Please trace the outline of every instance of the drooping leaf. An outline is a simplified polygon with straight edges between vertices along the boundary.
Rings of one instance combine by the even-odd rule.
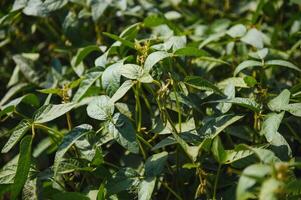
[[[220,91],[215,85],[199,76],[186,76],[184,82],[192,87],[196,88],[197,89],[203,90],[212,91],[222,96],[224,96],[223,92]]]
[[[113,117],[111,123],[110,121],[108,125],[109,131],[113,136],[114,139],[122,146],[126,149],[133,153],[138,153],[139,149],[138,142],[137,144],[136,137],[136,132],[129,119],[125,116],[120,113],[116,113]]]
[[[31,136],[27,136],[23,138],[20,144],[20,149],[18,162],[17,169],[14,181],[13,190],[11,193],[11,199],[16,199],[19,194],[21,191],[27,179],[30,168],[31,162],[31,152],[32,138]]]
[[[72,101],[72,102],[76,102],[80,101],[87,91],[93,84],[97,79],[99,79],[102,74],[102,72],[100,71],[91,71],[93,72],[88,72],[85,76],[85,77],[81,82],[78,89],[74,95]]]
[[[54,171],[55,175],[57,174],[59,166],[65,154],[69,149],[78,139],[82,137],[88,133],[92,130],[92,126],[87,124],[83,124],[83,125],[78,126],[71,130],[63,139],[57,150],[55,155],[54,162],[53,167],[54,165]]]
[[[301,69],[297,67],[297,66],[290,62],[283,60],[270,60],[266,62],[265,65],[268,66],[272,66],[277,65],[275,66],[280,66],[296,70],[297,71],[301,72]]]
[[[109,100],[111,99],[107,96],[104,95],[100,96],[99,96],[92,100],[87,107],[87,114],[92,118],[99,120],[106,120],[113,116],[114,110],[114,103]]]
[[[148,158],[145,163],[145,176],[148,177],[155,177],[159,175],[161,173],[166,162],[168,157],[168,153],[164,151],[163,152],[155,154]]]
[[[287,111],[293,115],[300,117],[301,117],[301,103],[293,103],[291,104],[285,105],[283,109],[283,110]]]
[[[23,120],[14,128],[11,135],[9,139],[4,146],[1,151],[1,153],[6,153],[12,149],[23,136],[30,128],[30,123],[24,120]]]
[[[285,109],[285,108],[289,103],[290,95],[290,91],[286,89],[284,90],[277,96],[269,101],[267,105],[268,105],[268,106],[271,111],[275,111],[278,112]]]
[[[63,115],[73,109],[73,108],[77,105],[73,103],[67,103],[63,104],[51,104],[45,105],[40,108],[36,112],[34,116],[34,123],[45,123],[53,120]]]
[[[130,168],[123,168],[116,173],[108,180],[106,184],[107,192],[108,195],[115,194],[116,194],[122,191],[129,190],[138,186],[139,182],[139,175],[134,169]]]
[[[165,51],[158,51],[154,52],[149,55],[148,56],[145,61],[144,66],[144,70],[148,72],[149,71],[151,70],[154,65],[165,58],[170,57],[171,55],[171,54]]]
[[[134,84],[133,81],[129,80],[128,80],[124,82],[118,89],[111,98],[111,102],[115,103],[116,102],[123,97]]]
[[[241,39],[241,41],[247,44],[251,45],[256,48],[259,49],[263,48],[263,33],[259,31],[255,28],[253,28],[249,30],[248,31],[245,36],[244,35]]]
[[[244,61],[237,66],[234,72],[234,76],[235,76],[241,71],[247,68],[252,67],[258,66],[262,66],[262,63],[258,61],[251,60],[248,60]]]
[[[156,177],[150,177],[148,178],[147,178],[141,181],[139,185],[138,194],[138,199],[141,200],[150,200],[152,196],[153,191],[155,187],[156,179]]]
[[[76,57],[75,62],[74,60],[74,65],[76,66],[80,64],[84,59],[84,58],[92,52],[95,51],[100,51],[99,47],[95,45],[92,45],[85,47],[81,49],[79,49],[75,57]]]

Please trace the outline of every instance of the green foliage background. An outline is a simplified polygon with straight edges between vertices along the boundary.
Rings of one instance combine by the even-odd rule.
[[[300,159],[301,95],[300,90],[301,0],[295,0],[136,0],[1,0],[0,5],[0,131],[1,142],[0,199],[122,199],[156,200],[167,199],[235,199],[239,200],[256,199],[264,200],[301,199]]]

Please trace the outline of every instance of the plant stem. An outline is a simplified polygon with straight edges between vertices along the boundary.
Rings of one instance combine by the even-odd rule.
[[[218,168],[215,180],[214,187],[213,196],[213,200],[216,200],[216,193],[219,179],[221,168],[222,165],[220,164],[219,163]]]
[[[34,122],[31,127],[32,129],[32,138],[36,137],[35,136],[35,129],[34,125],[35,127]]]
[[[173,189],[169,187],[167,183],[163,182],[161,182],[164,187],[171,193],[175,196],[175,198],[179,200],[183,200]]]
[[[139,93],[140,88],[141,84],[139,81],[136,86],[136,88],[134,92],[135,92],[136,106],[136,112],[137,128],[137,132],[140,133],[141,129],[142,113],[140,100]]]
[[[66,115],[68,127],[69,132],[72,128],[72,125],[71,116],[69,112],[67,112]]]

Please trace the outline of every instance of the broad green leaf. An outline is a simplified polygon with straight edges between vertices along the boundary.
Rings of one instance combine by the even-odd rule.
[[[198,134],[203,138],[208,138],[206,137],[213,138],[215,137],[220,133],[226,128],[237,121],[243,118],[244,117],[243,115],[239,115],[227,114],[228,115],[223,115],[218,117],[212,118],[205,123],[198,131]]]
[[[284,183],[274,178],[268,178],[270,179],[266,179],[262,184],[259,194],[259,200],[277,200],[279,199],[278,196],[279,191],[284,187]]]
[[[140,78],[140,76],[141,78],[144,72],[142,67],[138,65],[134,64],[126,64],[122,66],[121,71],[121,75],[127,78],[132,79],[136,79],[136,80]]]
[[[126,149],[133,153],[137,153],[139,152],[139,148],[138,144],[136,140],[136,132],[134,128],[131,123],[132,123],[128,118],[120,113],[116,113],[113,117],[111,122],[109,122],[108,127],[109,131],[113,136],[114,139],[122,146]]]
[[[27,179],[30,168],[31,162],[31,154],[32,138],[31,136],[27,136],[23,138],[20,144],[19,157],[18,162],[17,169],[14,181],[13,190],[11,194],[11,199],[16,199],[19,194],[21,191]]]
[[[12,149],[22,137],[30,128],[31,127],[30,123],[24,120],[23,120],[14,128],[11,135],[9,139],[4,146],[1,151],[1,153],[6,153]]]
[[[256,102],[255,100],[247,98],[237,97],[236,98],[228,99],[219,100],[215,101],[207,102],[208,103],[213,103],[222,102],[235,104],[249,109],[255,112],[259,112],[261,109],[261,105]]]
[[[3,105],[12,97],[18,92],[23,89],[27,86],[29,85],[26,83],[20,83],[10,88],[2,98],[0,102],[0,108]]]
[[[154,189],[155,188],[156,178],[157,177],[151,177],[147,178],[141,181],[139,185],[138,194],[138,199],[141,200],[150,200]]]
[[[248,60],[244,61],[237,66],[234,72],[234,76],[235,76],[241,71],[247,68],[252,67],[258,66],[262,66],[262,63],[258,61],[251,60]]]
[[[39,108],[39,110],[37,110],[34,116],[34,123],[45,123],[53,120],[63,115],[68,112],[76,106],[76,104],[72,103],[66,103],[64,104],[51,104],[45,105]]]
[[[284,112],[282,112],[278,114],[276,113],[271,113],[266,116],[262,125],[262,127],[260,133],[260,134],[265,136],[268,142],[271,142],[272,138],[273,140],[273,135],[276,134],[280,125],[284,115]]]
[[[261,164],[255,164],[249,166],[243,170],[242,174],[239,179],[236,191],[236,196],[237,200],[246,200],[252,198],[256,197],[255,196],[250,190],[253,186],[254,187],[257,182],[258,177],[259,178],[263,178],[267,175],[272,173],[272,169],[270,166]]]
[[[225,97],[226,95],[228,99],[236,98],[235,97],[235,87],[234,85],[230,83],[224,90]],[[219,110],[223,113],[224,113],[228,112],[231,108],[232,104],[230,103],[220,103],[218,106]]]
[[[102,74],[102,72],[100,71],[92,71],[87,73],[84,78],[81,82],[78,89],[73,97],[72,102],[77,102],[81,100],[84,95],[85,95],[87,91],[94,83],[97,79],[99,79]]]
[[[68,2],[68,0],[59,0],[61,1],[53,0],[45,0],[43,3],[44,6],[47,10],[49,12],[55,11],[60,9],[65,6]]]
[[[232,84],[236,87],[241,88],[248,88],[248,86],[245,82],[243,78],[239,77],[230,77],[232,78],[228,78],[222,81],[217,84],[219,86],[217,87],[224,88],[228,86],[226,85]]]
[[[137,187],[139,183],[139,175],[134,169],[130,168],[122,168],[124,169],[120,169],[117,173],[114,174],[108,179],[106,184],[107,192],[108,195],[115,194],[116,194],[122,191],[133,189]]]
[[[267,49],[269,48],[264,48],[262,49],[261,49],[255,52],[250,52],[249,55],[250,56],[256,59],[260,59],[263,60],[267,55],[269,50]]]
[[[154,177],[159,176],[163,169],[168,157],[168,153],[164,151],[163,152],[155,154],[151,156],[146,160],[145,165],[145,176],[148,177]]]
[[[237,25],[232,26],[226,33],[233,38],[236,38],[244,36],[246,34],[247,30],[245,26],[241,24],[237,24]]]
[[[186,47],[178,49],[174,52],[174,56],[192,56],[197,57],[208,56],[209,54],[205,51],[201,49],[199,49],[195,47]]]
[[[266,62],[265,65],[268,66],[274,66],[274,65],[278,66],[282,66],[288,68],[293,69],[297,71],[301,72],[301,69],[295,65],[290,62],[283,60],[270,60]]]
[[[223,163],[224,160],[226,156],[226,153],[219,137],[218,135],[217,137],[215,137],[212,143],[212,145],[211,149],[212,153],[215,158],[219,163]]]
[[[74,143],[79,139],[88,133],[92,130],[92,126],[87,124],[83,124],[83,125],[78,126],[71,130],[63,139],[57,150],[55,155],[53,167],[54,167],[54,174],[56,175],[59,169],[59,166],[65,154]]]
[[[104,71],[102,75],[101,82],[102,80],[102,86],[106,91],[106,93],[110,96],[112,96],[118,89],[120,85],[121,69],[123,65],[123,61],[119,61],[119,62],[113,64],[107,67]]]
[[[81,49],[79,49],[75,57],[76,57],[75,62],[74,60],[74,65],[76,66],[80,64],[85,58],[86,57],[92,52],[95,51],[100,51],[99,47],[95,45],[92,45],[85,47]]]
[[[284,90],[276,97],[270,100],[267,105],[268,105],[268,106],[271,111],[275,111],[278,112],[282,110],[285,110],[285,108],[289,103],[290,95],[290,91],[286,89]]]
[[[48,11],[47,9],[41,0],[28,0],[26,6],[23,10],[23,13],[26,15],[33,16],[46,17],[48,13]]]
[[[220,91],[215,85],[199,76],[186,76],[184,82],[192,87],[196,88],[197,89],[203,90],[212,91],[222,96],[224,96],[223,92]]]
[[[45,89],[42,89],[37,91],[45,94],[55,94],[61,96],[62,94],[62,89],[58,88],[49,88]]]
[[[12,57],[14,61],[17,65],[24,76],[29,82],[34,84],[39,85],[39,81],[40,77],[37,72],[33,69],[33,61],[20,55],[16,55]]]
[[[110,101],[114,103],[116,102],[123,97],[134,84],[133,81],[129,80],[126,80],[118,89],[111,98],[111,100]]]
[[[171,57],[171,54],[165,51],[157,51],[155,52],[154,52],[149,55],[148,56],[145,61],[144,66],[144,70],[148,72],[151,70],[154,65],[165,58],[170,57]]]
[[[89,3],[90,8],[91,6],[91,12],[93,21],[97,22],[107,8],[112,3],[111,0],[91,0],[93,1],[88,1]]]
[[[107,32],[103,32],[104,35],[109,37],[114,40],[121,42],[123,45],[133,49],[135,49],[135,44],[132,42],[122,38],[118,36]]]
[[[243,79],[246,84],[250,87],[254,87],[257,83],[257,80],[251,76],[245,76]]]
[[[294,103],[286,105],[285,105],[283,109],[283,110],[287,111],[293,115],[298,116],[296,117],[301,117],[301,103]]]
[[[92,100],[87,107],[87,114],[92,118],[99,120],[106,120],[113,116],[114,110],[114,103],[109,100],[111,99],[107,96],[104,95],[100,96],[99,96]]]
[[[263,48],[263,33],[259,31],[255,28],[253,28],[249,30],[248,31],[245,36],[244,35],[241,39],[241,41],[247,44],[251,45],[256,48],[259,49]]]
[[[218,41],[220,39],[225,36],[226,33],[223,31],[221,32],[219,32],[211,35],[204,40],[199,46],[200,50],[201,49],[207,45],[208,44],[212,42]]]
[[[158,26],[165,23],[166,21],[166,19],[158,15],[151,15],[147,17],[144,20],[144,26],[146,27],[150,27],[148,28]]]

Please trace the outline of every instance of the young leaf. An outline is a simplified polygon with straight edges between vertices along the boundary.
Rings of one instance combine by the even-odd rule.
[[[39,110],[37,110],[34,116],[34,123],[45,123],[53,120],[59,117],[68,112],[76,106],[76,104],[72,103],[66,103],[64,104],[60,104],[54,105],[56,104],[50,104],[42,106]]]
[[[1,151],[1,153],[6,153],[11,150],[22,137],[30,128],[30,123],[24,120],[23,120],[14,128],[11,135],[9,139],[4,146]]]
[[[285,105],[283,109],[283,110],[287,111],[293,115],[300,117],[301,117],[301,103],[293,103],[291,104]]]
[[[99,120],[106,120],[110,118],[113,115],[114,111],[114,103],[109,100],[111,99],[107,96],[103,95],[101,96],[99,96],[92,100],[87,107],[87,114],[92,118]]]
[[[143,68],[141,66],[134,64],[126,64],[122,66],[121,71],[121,75],[127,78],[132,79],[136,79],[136,80],[140,78],[141,76],[142,78],[143,72]]]
[[[232,26],[226,33],[233,38],[236,38],[241,37],[245,35],[247,31],[246,27],[242,24],[239,24]]]

